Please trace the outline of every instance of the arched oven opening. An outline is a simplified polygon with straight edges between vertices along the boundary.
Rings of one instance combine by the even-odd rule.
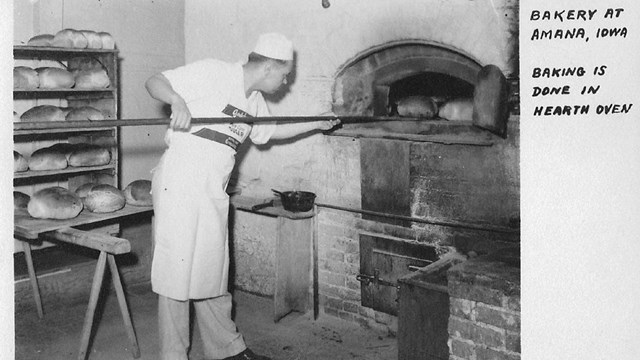
[[[420,41],[408,41],[385,44],[365,51],[349,61],[338,70],[333,89],[333,111],[339,115],[361,115],[368,116],[389,115],[388,108],[403,97],[417,95],[437,98],[439,102],[454,98],[472,96],[481,64],[470,56],[458,50],[436,44]]]

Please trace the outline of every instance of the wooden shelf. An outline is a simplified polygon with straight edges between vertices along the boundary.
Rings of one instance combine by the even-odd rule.
[[[39,89],[41,88],[33,89],[13,89],[14,94],[37,94],[48,93],[52,94],[65,93],[96,93],[113,92],[116,90],[111,87],[106,87],[108,88],[88,89],[65,88],[55,89]]]
[[[96,223],[109,220],[113,220],[136,214],[151,213],[154,209],[150,206],[138,206],[126,205],[123,209],[110,213],[93,213],[85,209],[76,217],[72,219],[59,220],[53,219],[39,219],[31,217],[26,210],[14,210],[14,234],[27,239],[37,239],[39,234],[60,229],[88,224]]]
[[[120,50],[116,49],[103,49],[73,48],[51,47],[36,46],[18,45],[14,45],[13,50],[14,54],[27,55],[32,54],[37,57],[41,57],[43,54],[49,54],[57,56],[61,54],[69,54],[74,56],[79,54],[83,55],[94,54],[105,54],[116,53]]]
[[[77,133],[81,133],[94,134],[100,132],[110,132],[109,136],[114,136],[113,134],[115,131],[113,127],[83,127],[81,126],[73,128],[47,128],[45,123],[42,129],[25,129],[21,128],[21,124],[26,124],[19,122],[14,122],[14,136],[19,136],[39,134],[64,133],[72,133],[76,135],[80,135]],[[85,121],[89,123],[93,124],[99,121]]]
[[[32,178],[35,177],[51,176],[69,174],[74,174],[86,172],[92,172],[104,170],[111,169],[115,171],[116,164],[114,163],[99,166],[73,167],[70,166],[64,169],[56,170],[30,171],[21,172],[14,172],[14,179]]]

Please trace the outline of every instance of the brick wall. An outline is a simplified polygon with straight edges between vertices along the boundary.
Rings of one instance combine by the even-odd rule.
[[[448,273],[448,285],[450,297],[449,338],[450,360],[472,359],[477,360],[520,360],[520,272],[519,267],[498,260],[492,255],[480,257],[452,267]]]
[[[360,219],[360,214],[321,208],[318,217],[318,261],[320,308],[323,313],[357,323],[363,326],[385,331],[395,335],[397,331],[397,317],[368,308],[361,305],[361,283],[355,279],[360,271],[359,235],[364,234],[386,237],[406,241],[413,241],[433,245],[440,254],[451,250],[446,244],[440,243],[438,238],[431,236],[429,230],[417,228],[410,228]]]

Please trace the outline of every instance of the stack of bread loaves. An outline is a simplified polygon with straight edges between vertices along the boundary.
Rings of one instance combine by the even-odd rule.
[[[83,143],[79,144],[58,143],[51,146],[34,151],[29,159],[29,169],[34,171],[55,170],[59,170],[67,168],[67,166],[79,167],[92,166],[99,166],[109,164],[111,160],[111,154],[109,149],[93,144],[87,144]]]
[[[58,31],[55,35],[47,34],[43,34],[37,35],[28,40],[27,45],[30,46],[37,46],[52,47],[102,49],[115,49],[115,42],[112,36],[106,32],[98,32],[91,30],[77,30],[69,28]]]
[[[151,182],[147,180],[136,180],[131,183],[122,191],[111,185],[90,182],[82,185],[73,192],[61,187],[50,187],[39,190],[30,197],[25,194],[14,192],[14,209],[26,208],[31,217],[46,219],[68,219],[76,217],[84,209],[96,213],[108,213],[117,211],[124,208],[126,204],[137,206],[152,206],[151,189]]]
[[[70,89],[72,88],[85,90],[109,88],[111,81],[108,74],[103,66],[92,68],[73,68],[70,66],[71,71],[58,67],[41,67],[34,69],[24,66],[18,66],[13,68],[14,90],[21,90],[50,89]]]
[[[82,120],[96,121],[105,120],[106,116],[99,110],[90,106],[68,107],[64,108],[51,105],[40,105],[32,108],[23,113],[19,118],[20,121],[25,122],[37,122],[60,121],[84,121]]]

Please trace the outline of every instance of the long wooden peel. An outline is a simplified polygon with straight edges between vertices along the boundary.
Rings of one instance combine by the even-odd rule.
[[[308,122],[334,120],[340,119],[342,123],[354,123],[388,121],[421,121],[439,123],[443,123],[443,120],[425,120],[424,118],[404,117],[372,116],[269,116],[267,117],[229,117],[191,118],[191,124],[249,123],[283,122]],[[37,122],[14,122],[14,130],[32,130],[55,129],[82,128],[136,126],[168,125],[170,122],[170,118],[143,118],[141,119],[125,119],[90,121],[59,121]]]

